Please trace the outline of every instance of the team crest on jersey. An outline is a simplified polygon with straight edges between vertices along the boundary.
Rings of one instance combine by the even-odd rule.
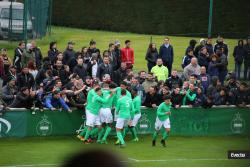
[[[37,126],[36,127],[36,131],[39,136],[47,136],[51,134],[52,132],[52,123],[48,120],[48,116],[44,115],[43,117],[42,115],[42,120],[38,122]]]

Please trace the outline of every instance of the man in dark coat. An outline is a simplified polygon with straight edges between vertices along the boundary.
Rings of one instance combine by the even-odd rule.
[[[70,69],[71,73],[73,70],[73,69],[77,63],[76,60],[76,52],[74,50],[74,42],[70,41],[69,43],[68,41],[68,45],[66,49],[63,53],[63,63],[64,65],[68,65]]]
[[[83,59],[82,58],[78,58],[77,63],[78,63],[74,68],[73,72],[79,76],[84,82],[85,80],[87,75],[87,71],[86,70],[83,66]]]
[[[29,69],[26,67],[25,66],[22,70],[22,72],[18,74],[17,79],[17,85],[19,90],[23,87],[28,87],[29,89],[35,86],[35,82],[34,78],[30,72],[29,74]]]
[[[174,46],[170,45],[170,40],[167,36],[164,40],[164,44],[160,47],[159,52],[159,59],[160,57],[163,61],[163,65],[167,67],[169,72],[169,75],[168,76],[170,77],[172,69],[172,65],[174,60],[174,52],[173,47]]]
[[[250,66],[250,37],[247,38],[247,43],[244,47],[244,80],[248,80],[246,79],[250,80],[250,74],[249,70]]]
[[[98,66],[97,73],[97,79],[98,77],[101,81],[102,79],[105,74],[109,74],[112,80],[113,80],[113,68],[111,64],[110,63],[108,55],[105,54],[103,57],[103,63],[102,63]]]

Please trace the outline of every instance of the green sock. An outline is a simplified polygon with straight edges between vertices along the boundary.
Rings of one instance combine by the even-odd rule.
[[[87,126],[85,126],[81,133],[79,135],[83,137],[87,130],[88,129]]]
[[[88,140],[89,136],[91,132],[91,129],[88,128],[85,135],[84,139],[87,140]]]
[[[131,128],[132,134],[134,139],[137,138],[137,133],[135,127],[133,127]]]
[[[108,136],[112,129],[110,129],[112,128],[108,126],[106,129],[104,136],[103,136],[102,140],[106,140]]]
[[[120,144],[123,144],[121,145],[125,144],[125,141],[124,141],[122,133],[119,131],[117,131],[117,136],[120,142]]]
[[[90,134],[90,136],[94,138],[98,135],[99,130],[96,126],[95,128],[93,128]]]
[[[168,135],[166,131],[164,130],[162,133],[162,139],[165,140],[167,139]]]
[[[101,128],[98,133],[98,139],[96,140],[100,141],[105,130],[105,128]]]
[[[125,129],[124,127],[123,134],[123,138],[125,138],[129,130],[129,128],[127,126]]]
[[[157,138],[158,132],[156,130],[153,134],[153,140],[156,140]]]

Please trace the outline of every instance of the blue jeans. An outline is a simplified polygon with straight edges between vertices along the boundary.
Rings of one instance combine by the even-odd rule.
[[[242,64],[237,64],[236,62],[235,66],[235,70],[236,78],[239,79],[240,79],[241,69]]]

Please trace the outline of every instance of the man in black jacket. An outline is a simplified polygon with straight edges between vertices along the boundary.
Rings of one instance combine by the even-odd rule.
[[[23,41],[21,41],[18,46],[15,50],[13,62],[13,65],[16,66],[17,70],[17,72],[21,72],[22,67],[21,64],[21,60],[23,56],[23,54],[25,47],[25,42]]]
[[[71,73],[73,70],[73,69],[77,63],[76,60],[76,52],[74,50],[74,42],[70,41],[69,43],[68,41],[68,45],[66,49],[63,53],[63,63],[64,65],[68,65],[70,69]]]
[[[30,109],[33,105],[33,104],[35,93],[34,91],[30,91],[28,87],[22,87],[20,91],[17,95],[15,99],[9,107],[12,108],[25,108]]]
[[[64,85],[69,81],[69,77],[70,73],[68,68],[67,70],[65,69],[64,68],[62,62],[63,61],[57,60],[56,63],[56,65],[52,72],[53,74],[53,76],[58,76],[62,82],[63,86]]]
[[[217,50],[219,50],[223,49],[224,50],[224,54],[225,54],[227,58],[228,56],[228,48],[227,44],[224,43],[224,41],[223,37],[219,36],[218,35],[217,41],[215,42],[217,42],[214,47],[214,52],[216,53]]]
[[[78,58],[77,63],[77,64],[74,68],[73,72],[79,76],[84,82],[87,75],[87,72],[85,68],[83,66],[83,59],[82,58]]]
[[[117,85],[120,85],[121,81],[123,81],[128,75],[126,64],[126,63],[123,62],[122,64],[121,62],[121,66],[118,70],[114,71],[113,80]]]
[[[173,70],[170,77],[165,81],[167,82],[165,82],[167,86],[171,89],[175,87],[182,87],[182,83],[183,83],[182,79],[178,76],[177,71],[178,70]]]
[[[117,57],[116,54],[115,49],[115,45],[112,43],[110,43],[109,46],[108,54],[110,59],[110,63],[111,63],[113,67],[113,71],[117,70],[119,68],[121,60],[120,61],[120,57]]]
[[[250,66],[250,37],[247,38],[247,43],[244,47],[244,80],[248,80],[246,79],[250,80],[250,74],[249,70]],[[248,78],[247,76],[248,74]]]
[[[113,78],[113,68],[109,61],[109,59],[108,55],[104,54],[103,59],[103,63],[102,63],[98,66],[97,73],[97,79],[98,77],[101,81],[103,79],[101,78],[105,75],[103,74],[109,74],[112,80]]]
[[[19,90],[23,87],[28,87],[29,89],[35,86],[35,81],[33,76],[31,76],[33,75],[29,73],[29,69],[26,67],[25,66],[22,70],[22,72],[18,74],[17,79],[17,85]]]

